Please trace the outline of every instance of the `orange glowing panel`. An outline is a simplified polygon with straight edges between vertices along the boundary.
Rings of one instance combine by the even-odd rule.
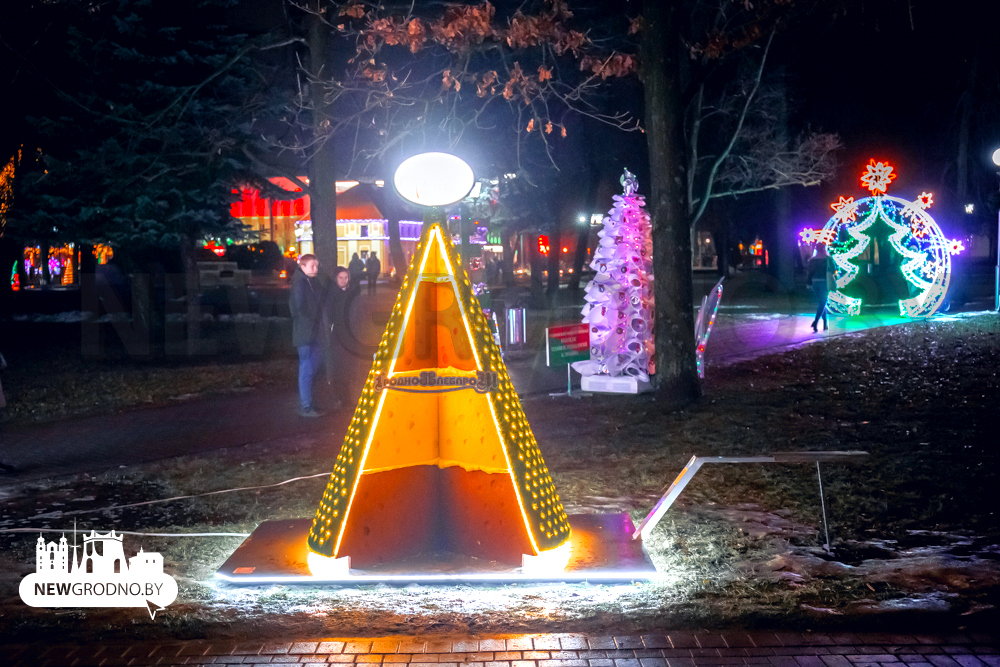
[[[350,557],[351,567],[364,568],[415,556],[446,552],[468,555],[510,565],[521,565],[523,555],[537,557],[568,544],[571,527],[477,299],[473,296],[470,281],[439,223],[427,224],[406,275],[309,534],[309,548],[318,558],[335,559]]]

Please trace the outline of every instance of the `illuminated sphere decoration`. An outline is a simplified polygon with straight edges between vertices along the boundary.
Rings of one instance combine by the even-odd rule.
[[[992,155],[992,160],[995,165],[1000,166],[1000,148],[998,148]]]
[[[413,156],[403,161],[394,173],[393,182],[397,193],[406,200],[425,207],[442,207],[458,202],[467,196],[475,184],[475,178],[472,168],[460,158],[452,154],[437,152],[429,152]]]
[[[898,302],[901,315],[905,317],[928,317],[934,314],[943,303],[950,283],[951,256],[964,251],[964,245],[960,240],[947,238],[928,211],[933,203],[933,193],[923,192],[912,201],[886,194],[886,189],[896,176],[894,168],[887,162],[871,160],[860,181],[873,195],[855,201],[854,197],[838,197],[840,201],[830,204],[835,213],[820,230],[807,229],[799,234],[805,243],[825,243],[834,264],[835,288],[829,292],[828,310],[834,314],[859,315],[863,299],[844,292],[860,274],[860,266],[856,263],[870,247],[875,231],[881,228],[892,248],[900,257],[900,271],[908,284],[909,295]]]

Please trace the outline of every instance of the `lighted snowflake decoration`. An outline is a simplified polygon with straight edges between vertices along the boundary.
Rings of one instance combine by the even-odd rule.
[[[892,166],[887,162],[877,162],[872,158],[866,168],[866,173],[861,176],[861,183],[865,187],[874,195],[885,193],[888,186],[896,177]]]
[[[962,240],[950,240],[947,245],[947,248],[950,254],[955,255],[960,253],[965,250]]]
[[[835,217],[837,217],[843,222],[851,222],[856,221],[857,209],[857,205],[852,196],[845,199],[842,195],[838,201],[829,205],[836,213]]]
[[[933,194],[926,192],[922,192],[917,198],[916,202],[921,209],[925,210],[929,208],[933,203]]]
[[[803,243],[810,244],[820,243],[828,245],[834,241],[836,237],[836,231],[832,229],[806,229],[799,233]]]

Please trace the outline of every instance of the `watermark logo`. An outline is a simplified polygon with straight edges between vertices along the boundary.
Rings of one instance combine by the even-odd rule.
[[[69,545],[65,535],[57,542],[47,542],[40,536],[36,543],[36,572],[28,575],[21,581],[19,591],[22,601],[33,607],[61,608],[72,607],[146,607],[152,619],[176,599],[178,590],[176,581],[163,571],[163,559],[161,553],[140,551],[134,556],[126,559],[123,549],[123,536],[112,531],[104,534],[92,530],[89,535],[84,535],[82,549],[75,544]]]
[[[385,373],[378,375],[375,380],[375,391],[386,389],[397,391],[417,393],[440,393],[471,389],[480,394],[485,394],[495,390],[499,387],[499,377],[496,371],[477,371],[475,376],[462,376],[438,375],[436,371],[423,371],[416,375],[387,377]]]

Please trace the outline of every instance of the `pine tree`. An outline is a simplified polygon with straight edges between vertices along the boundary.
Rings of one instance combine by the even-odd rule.
[[[237,235],[240,230],[227,211],[232,189],[244,166],[238,149],[249,132],[244,101],[251,84],[247,54],[254,48],[244,35],[235,34],[223,25],[225,0],[150,3],[139,0],[122,0],[112,5],[38,7],[36,20],[52,19],[56,26],[46,37],[48,44],[61,46],[63,57],[33,63],[38,80],[46,82],[48,101],[28,123],[33,129],[18,177],[8,232],[22,239],[52,243],[111,243],[120,254],[140,255],[148,249],[187,246],[205,235]]]

